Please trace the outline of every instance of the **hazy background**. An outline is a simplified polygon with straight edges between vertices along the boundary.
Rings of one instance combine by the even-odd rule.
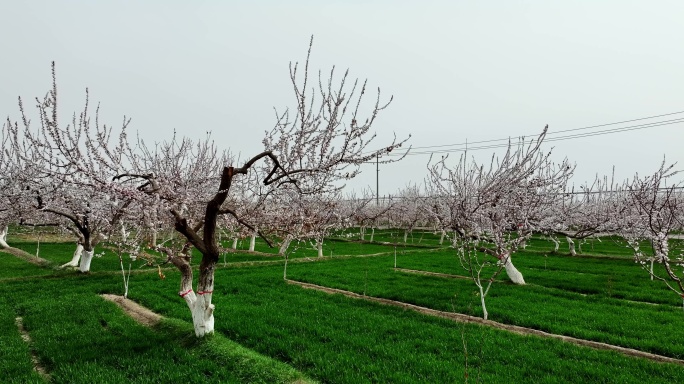
[[[676,1],[388,1],[39,1],[0,1],[0,116],[18,119],[17,95],[30,99],[44,95],[50,86],[50,61],[56,60],[63,122],[82,107],[85,87],[90,89],[92,101],[101,102],[102,121],[119,125],[124,115],[133,118],[131,128],[149,141],[169,138],[174,129],[182,135],[200,137],[209,130],[221,146],[248,156],[261,150],[261,138],[275,123],[273,110],[295,106],[288,73],[289,61],[304,61],[310,35],[315,35],[311,67],[328,71],[333,63],[341,69],[350,68],[352,77],[368,78],[371,89],[380,86],[384,95],[396,98],[376,123],[378,148],[395,134],[400,138],[412,134],[411,145],[421,147],[537,135],[547,123],[553,132],[683,111],[682,92],[684,88],[684,2]],[[556,159],[567,157],[577,165],[575,184],[592,179],[595,174],[610,174],[614,165],[618,179],[655,171],[664,157],[684,168],[684,124],[674,124],[546,143]],[[421,183],[430,154],[417,154],[397,164],[380,166],[380,195],[391,193],[411,182]],[[350,190],[375,189],[375,164],[366,165],[360,178],[349,183]],[[571,132],[590,133],[604,129],[635,126],[638,122]],[[479,158],[491,156],[492,148],[471,152]],[[656,122],[684,117],[683,113],[652,120]],[[422,153],[436,149],[415,149]]]

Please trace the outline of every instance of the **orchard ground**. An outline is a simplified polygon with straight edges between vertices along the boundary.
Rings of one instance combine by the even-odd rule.
[[[37,254],[49,262],[38,264],[1,252],[0,285],[4,292],[0,299],[0,376],[14,383],[97,383],[198,382],[414,382],[555,383],[578,382],[663,383],[684,382],[684,365],[628,356],[620,352],[579,346],[552,338],[518,334],[484,325],[457,322],[367,300],[362,297],[388,299],[439,311],[482,316],[477,287],[467,278],[453,250],[438,245],[438,236],[428,231],[414,231],[403,244],[403,231],[377,230],[374,243],[354,241],[358,236],[343,236],[325,241],[323,258],[307,243],[299,244],[290,256],[286,279],[360,294],[360,300],[290,285],[283,279],[284,259],[260,243],[254,253],[228,253],[222,256],[215,284],[216,335],[202,340],[195,339],[187,306],[178,296],[179,272],[172,266],[158,266],[141,258],[132,263],[128,298],[163,316],[161,322],[150,327],[138,323],[100,295],[124,293],[119,259],[112,248],[101,243],[89,275],[55,268],[70,259],[75,244],[53,236],[30,234],[9,235],[8,243],[33,255]],[[667,290],[662,282],[649,280],[647,273],[631,260],[629,248],[611,239],[593,240],[583,244],[583,255],[571,258],[563,248],[556,254],[550,241],[535,237],[525,249],[513,255],[513,262],[526,278],[527,286],[512,285],[502,276],[493,285],[486,301],[491,321],[645,352],[684,361],[684,310],[681,297]],[[44,369],[47,377],[35,372],[34,362]],[[439,275],[418,274],[407,271],[432,272]],[[130,261],[124,257],[124,267],[127,271]],[[22,329],[31,341],[22,339]]]

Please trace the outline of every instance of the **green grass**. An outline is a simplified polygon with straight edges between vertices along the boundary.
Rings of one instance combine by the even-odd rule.
[[[575,240],[575,246],[579,256],[586,255],[607,256],[631,259],[633,256],[632,250],[628,246],[625,240],[618,236],[606,236],[599,239],[593,238],[588,238],[584,240]],[[533,236],[528,242],[527,251],[532,251],[548,253],[553,253],[554,248],[554,244],[547,238],[539,236]],[[684,241],[680,239],[670,239],[669,243],[672,254],[679,254],[684,248]],[[569,248],[566,239],[562,237],[557,237],[560,244],[558,252],[560,254],[569,255]],[[643,241],[639,243],[641,251],[646,255],[653,255],[650,243]],[[581,254],[579,247],[580,243],[582,247]]]
[[[366,244],[336,239],[329,239],[324,242],[323,254],[328,257],[385,253],[391,253],[396,248],[392,245],[380,244]],[[262,261],[284,261],[283,257],[277,254],[278,248],[271,248],[261,239],[257,239],[255,250],[264,254],[244,252],[225,253],[220,256],[220,264],[225,264],[239,262]],[[40,242],[39,256],[53,263],[57,267],[70,261],[76,248],[76,244],[71,242]],[[95,248],[95,256],[91,264],[91,272],[110,271],[117,271],[121,268],[118,256],[114,251],[114,247],[106,243],[100,243]],[[307,242],[292,245],[288,257],[292,259],[317,257],[317,251]],[[34,256],[39,243],[31,241],[11,239],[9,244]],[[140,258],[131,264],[133,270],[149,267],[146,260]],[[402,245],[397,248],[401,251],[418,250],[423,248]],[[126,253],[123,258],[124,268],[128,270],[130,259]],[[246,250],[249,245],[248,239],[245,244],[238,245],[238,250]],[[201,254],[193,247],[193,256],[199,261]],[[232,246],[232,241],[225,241],[221,244],[227,248]],[[158,255],[158,253],[146,248],[148,254]],[[165,259],[158,257],[154,263],[161,263]]]
[[[282,265],[237,266],[233,261],[279,260],[283,258],[255,255],[227,254],[228,263],[217,270],[214,297],[217,336],[198,341],[193,337],[189,309],[178,296],[179,274],[173,269],[165,270],[166,278],[161,280],[154,271],[131,274],[129,297],[169,318],[153,330],[137,324],[113,304],[100,299],[99,293],[122,294],[123,288],[116,256],[93,259],[93,273],[86,275],[38,267],[1,253],[6,258],[0,273],[0,286],[5,292],[0,298],[0,377],[18,377],[17,382],[41,382],[31,368],[29,348],[20,338],[13,319],[20,315],[33,340],[31,347],[52,375],[52,382],[227,382],[291,382],[306,376],[322,382],[347,383],[374,382],[464,382],[466,357],[462,340],[466,340],[470,382],[475,382],[479,371],[483,383],[567,383],[578,382],[671,383],[684,381],[684,367],[623,356],[615,352],[599,351],[555,340],[524,336],[476,325],[465,325],[392,307],[286,285],[282,278]],[[631,347],[679,358],[684,357],[684,315],[680,300],[667,292],[628,259],[579,258],[531,252],[514,255],[513,260],[530,284],[522,287],[503,282],[495,284],[487,301],[492,320]],[[290,263],[287,277],[443,310],[480,315],[479,301],[473,282],[394,272],[394,246],[341,241],[326,241],[334,256],[319,262]],[[430,249],[420,246],[397,247],[398,267],[463,274],[452,250]],[[70,260],[74,244],[43,243],[40,256],[63,263]],[[316,256],[314,250],[302,248],[305,254],[296,258]],[[387,251],[387,256],[353,257]],[[652,306],[627,300],[660,303]]]
[[[389,252],[394,252],[394,245],[383,244],[378,242],[374,243],[364,243],[344,238],[332,238],[324,240],[323,249],[323,256],[331,256],[362,255]],[[298,243],[292,243],[288,251],[288,258],[317,257],[317,252],[309,242],[302,241]],[[255,251],[269,254],[278,257],[278,247],[270,248],[262,239],[257,238],[255,245]],[[235,261],[246,261],[261,260],[270,256],[237,253],[239,254],[229,254],[226,256],[227,262],[231,262],[235,256],[242,258]],[[238,243],[237,250],[247,250],[249,247],[249,239],[245,239]],[[397,246],[401,249],[413,250],[422,249],[424,247],[410,245],[400,244]],[[227,248],[232,247],[232,241],[223,241],[222,245]],[[200,256],[195,249],[195,255]]]
[[[17,281],[6,284],[12,290],[3,314],[14,313],[23,317],[25,327],[33,339],[33,345],[43,366],[50,372],[53,383],[151,383],[176,381],[230,383],[254,382],[269,383],[305,380],[304,376],[289,366],[249,350],[219,335],[201,340],[195,339],[190,323],[171,319],[163,321],[155,330],[140,325],[122,312],[115,304],[105,301],[97,295],[98,291],[117,291],[115,278],[105,275],[43,279],[39,292],[35,290],[35,281]],[[15,357],[9,367],[3,367],[2,373],[25,368],[27,357]]]
[[[592,350],[553,340],[522,336],[474,325],[464,325],[399,309],[304,289],[286,284],[280,280],[280,269],[276,267],[225,268],[217,272],[216,279],[223,282],[214,297],[217,308],[217,330],[246,346],[290,364],[318,380],[325,382],[355,383],[362,382],[463,382],[465,357],[461,338],[465,337],[471,349],[470,366],[481,367],[484,382],[600,382],[677,381],[684,378],[684,368],[667,364],[659,364],[626,357],[610,352]],[[146,290],[139,298],[144,304],[170,316],[188,317],[187,310],[174,302],[174,293],[167,291],[151,294]],[[316,263],[316,265],[337,264],[342,262]]]
[[[492,320],[570,336],[614,344],[678,358],[684,358],[684,345],[672,341],[684,339],[684,314],[679,297],[662,289],[662,284],[652,282],[642,275],[635,289],[650,285],[654,291],[661,290],[663,296],[672,299],[672,305],[654,305],[630,302],[603,294],[586,296],[554,286],[540,285],[533,277],[527,276],[528,286],[518,286],[508,283],[495,284],[487,297],[487,306]],[[410,303],[444,311],[453,311],[481,316],[481,308],[475,285],[469,280],[444,278],[401,273],[392,270],[393,257],[375,257],[362,260],[334,260],[318,263],[292,265],[288,270],[288,277],[292,279]],[[413,259],[430,259],[435,255],[406,255],[401,258],[400,267],[416,267],[407,261]],[[453,271],[457,269],[458,261],[452,259]],[[546,281],[554,283],[550,271]],[[556,276],[565,276],[568,272],[557,272]],[[519,267],[524,275],[526,269]]]
[[[0,252],[0,265],[3,265],[0,269],[0,281],[4,279],[15,279],[28,276],[44,275],[52,273],[50,269],[37,266],[8,253]]]
[[[428,247],[439,247],[440,233],[436,233],[430,230],[424,230],[416,229],[409,233],[406,244],[403,242],[404,234],[404,230],[397,228],[384,228],[380,229],[376,229],[373,238],[373,242],[384,242],[394,244],[415,246]],[[353,240],[361,240],[359,228],[351,228],[346,230],[335,233],[335,237]],[[369,227],[363,240],[370,241],[371,231]],[[443,245],[447,245],[451,242],[445,237]]]
[[[47,242],[39,244],[40,248],[38,254],[40,257],[52,262],[55,266],[59,266],[70,261],[76,248],[76,242]],[[95,256],[91,264],[91,272],[102,271],[120,270],[120,266],[118,257],[112,250],[101,245],[95,246]],[[31,255],[35,255],[39,243],[26,241],[22,242],[15,241],[10,243],[13,247],[23,250]],[[141,265],[145,263],[141,260],[136,263]],[[127,266],[128,260],[124,260]]]
[[[29,347],[21,338],[16,324],[14,312],[11,307],[1,296],[0,299],[0,376],[4,382],[17,383],[44,383],[43,379],[33,370],[33,366],[31,362]]]
[[[662,282],[650,281],[647,273],[630,259],[619,259],[572,257],[553,254],[544,254],[529,252],[520,252],[512,255],[512,261],[522,273],[528,283],[570,292],[662,304],[681,306],[681,299],[675,294],[668,290]],[[398,267],[403,268],[465,276],[469,274],[460,266],[454,250],[444,249],[418,255],[398,255]],[[506,276],[500,275],[499,280],[506,280]]]

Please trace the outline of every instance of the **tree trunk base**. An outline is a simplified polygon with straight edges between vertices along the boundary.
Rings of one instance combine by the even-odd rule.
[[[79,262],[81,258],[82,252],[83,254],[83,245],[81,244],[77,244],[76,250],[75,250],[73,255],[71,261],[60,266],[60,268],[75,267],[79,267]]]
[[[79,271],[83,273],[89,272],[90,270],[91,263],[94,255],[94,250],[89,250],[91,251],[84,251],[79,264]]]
[[[507,275],[512,282],[517,285],[524,285],[526,284],[523,276],[512,263],[510,255],[503,258],[504,267]]]
[[[0,248],[5,249],[10,247],[6,241],[7,236],[8,232],[8,228],[9,227],[5,226],[1,228],[0,229]]]

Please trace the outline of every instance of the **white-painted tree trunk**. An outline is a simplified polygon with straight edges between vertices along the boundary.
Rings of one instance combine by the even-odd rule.
[[[250,237],[250,240],[249,251],[254,251],[255,249],[256,234],[252,234]]]
[[[207,299],[205,296],[211,296],[211,294],[204,294],[195,299],[195,301],[191,303],[186,300],[191,311],[195,333],[197,337],[203,337],[214,332],[214,318],[213,314],[215,307],[211,302],[210,298]]]
[[[371,231],[370,242],[373,242],[374,240],[374,236],[375,228],[373,227],[372,226]]]
[[[287,251],[292,240],[292,239],[288,234],[283,240],[279,249],[279,254],[281,255],[285,255]]]
[[[650,261],[650,276],[651,280],[654,280],[654,274],[653,276],[654,268],[654,264],[655,258],[651,258]]]
[[[211,303],[212,299],[214,287],[214,277],[216,262],[203,260],[199,265],[200,274],[196,292],[192,290],[193,282],[192,269],[187,259],[179,257],[172,257],[171,262],[181,271],[181,281],[179,295],[186,302],[191,313],[195,335],[199,338],[203,337],[214,332],[214,314],[215,306]]]
[[[488,312],[486,308],[485,297],[485,293],[482,284],[478,282],[477,287],[478,285],[481,300],[481,304],[483,312],[483,319],[486,320],[488,319]]]
[[[317,253],[318,257],[323,257],[323,239],[316,239],[316,245]]]
[[[79,266],[79,262],[84,249],[82,244],[78,243],[76,248],[71,261],[62,265],[61,268],[70,267],[75,267]]]
[[[360,236],[360,240],[365,240],[365,235],[366,229],[363,225],[362,227],[361,225],[359,234]]]
[[[120,266],[122,273],[123,282],[124,288],[124,293],[123,297],[127,299],[130,277],[131,267],[131,263],[129,262],[128,276],[126,274],[123,263],[123,259],[121,257],[120,259]]]
[[[408,231],[409,230],[405,230],[403,238],[403,242],[406,243],[407,243]]]
[[[189,291],[179,292],[190,309],[196,336],[199,338],[203,337],[214,332],[214,317],[213,315],[215,307],[211,302],[212,293],[195,293],[190,287]]]
[[[79,271],[82,272],[89,272],[92,259],[93,259],[94,253],[94,249],[90,249],[92,250],[84,250],[80,260],[79,267]]]
[[[36,254],[35,255],[36,258],[39,258],[40,244],[40,240],[41,238],[40,233],[37,238]]]
[[[457,231],[453,231],[452,246],[453,248],[457,248],[457,243],[458,235]]]
[[[443,245],[444,240],[446,235],[446,231],[445,230],[441,230],[441,234],[439,242],[439,245]]]
[[[233,249],[237,249],[238,242],[238,238],[237,237],[233,239],[232,248]]]
[[[570,252],[570,253],[572,256],[576,256],[577,254],[575,248],[575,244],[573,240],[569,237],[566,236],[566,240],[567,240]]]
[[[553,236],[551,236],[550,239],[554,244],[554,251],[552,252],[558,252],[560,244],[560,242]]]
[[[6,239],[8,232],[8,226],[6,225],[1,228],[0,229],[0,248],[8,248],[11,247],[7,244]]]
[[[520,285],[525,285],[524,279],[522,275],[513,264],[511,260],[511,254],[505,255],[499,260],[504,263],[504,267],[507,275],[511,281],[515,284]]]

